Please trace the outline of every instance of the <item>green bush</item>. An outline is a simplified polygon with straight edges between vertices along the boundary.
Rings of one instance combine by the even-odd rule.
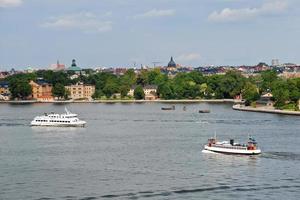
[[[280,108],[280,109],[285,110],[290,110],[295,111],[296,109],[296,105],[294,103],[290,103],[285,105],[281,107]]]

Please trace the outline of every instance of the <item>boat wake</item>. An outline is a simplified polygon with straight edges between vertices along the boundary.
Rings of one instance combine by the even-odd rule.
[[[285,160],[297,160],[295,161],[299,160],[300,162],[300,155],[299,153],[285,152],[266,152],[262,154],[262,158],[272,159]]]
[[[0,128],[2,126],[6,126],[10,127],[13,126],[11,127],[16,126],[27,126],[27,124],[21,123],[0,123]]]
[[[230,191],[237,192],[251,191],[268,190],[273,190],[288,189],[297,191],[300,187],[300,185],[256,185],[250,184],[252,185],[244,185],[232,186],[226,185],[214,187],[210,187],[192,188],[188,189],[182,188],[177,190],[161,191],[143,191],[135,193],[114,194],[106,195],[101,196],[100,198],[104,198],[133,199],[157,197],[169,197],[173,195],[181,195],[193,193],[212,192],[226,192]]]

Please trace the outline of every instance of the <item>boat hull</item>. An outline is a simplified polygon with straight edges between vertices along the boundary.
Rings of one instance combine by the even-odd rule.
[[[71,123],[49,123],[45,122],[43,123],[31,122],[31,126],[38,126],[53,127],[84,127],[86,124],[86,122],[82,121],[83,122]]]
[[[210,113],[210,110],[199,110],[199,113]]]
[[[229,149],[217,147],[210,147],[207,145],[205,145],[204,149],[208,151],[210,151],[216,153],[228,154],[241,155],[256,155],[261,154],[261,150],[260,149],[252,150],[235,149]]]

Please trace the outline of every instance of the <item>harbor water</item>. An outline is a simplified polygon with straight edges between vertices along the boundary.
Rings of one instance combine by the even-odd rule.
[[[202,103],[186,104],[175,104],[175,110],[162,111],[161,107],[170,107],[174,104],[151,103],[81,104],[0,104],[0,200],[63,199],[68,200],[75,199],[86,200],[91,199],[192,199],[300,199],[300,116],[292,116],[262,113],[232,111],[231,104]],[[254,136],[263,153],[258,156],[237,156],[217,154],[202,153],[203,145],[216,133],[218,140],[228,140],[232,138],[240,142],[246,142],[249,135]],[[63,113],[65,105],[72,113],[77,113],[80,119],[87,121],[87,126],[83,128],[51,127],[29,127],[30,122],[33,118],[46,112]],[[203,109],[212,111],[209,113],[198,113]]]

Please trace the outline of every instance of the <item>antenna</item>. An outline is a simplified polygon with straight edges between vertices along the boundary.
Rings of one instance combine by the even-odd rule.
[[[71,113],[65,106],[65,110],[66,114],[71,114]]]

